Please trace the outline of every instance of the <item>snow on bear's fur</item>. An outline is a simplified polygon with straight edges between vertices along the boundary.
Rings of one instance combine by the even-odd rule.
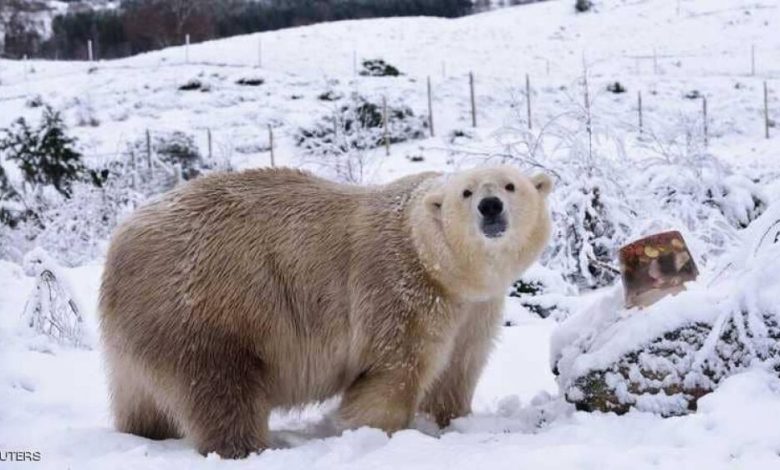
[[[287,408],[343,395],[337,418],[343,427],[374,426],[390,432],[407,427],[417,411],[429,413],[442,425],[469,412],[472,394],[496,333],[507,288],[538,256],[549,239],[550,224],[545,199],[552,186],[548,176],[528,177],[511,167],[495,167],[445,175],[426,173],[406,177],[384,186],[361,187],[338,184],[299,171],[266,169],[208,176],[186,184],[136,212],[114,234],[105,267],[100,299],[101,327],[108,362],[115,423],[119,430],[153,438],[189,435],[201,452],[236,458],[268,446],[268,416],[273,408]]]

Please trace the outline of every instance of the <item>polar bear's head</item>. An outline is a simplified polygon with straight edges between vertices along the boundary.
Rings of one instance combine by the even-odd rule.
[[[422,191],[412,215],[412,230],[415,243],[426,269],[448,290],[455,294],[474,301],[504,294],[511,284],[538,257],[548,241],[550,233],[550,221],[546,198],[552,188],[552,182],[547,175],[527,176],[511,166],[502,166],[470,170],[433,179]]]

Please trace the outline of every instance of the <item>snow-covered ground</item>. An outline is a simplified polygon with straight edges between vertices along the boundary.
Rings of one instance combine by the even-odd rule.
[[[534,133],[568,112],[581,115],[583,99],[582,75],[587,68],[593,124],[602,140],[593,143],[613,157],[636,159],[657,153],[653,138],[639,139],[636,94],[642,92],[645,134],[661,138],[675,131],[698,143],[703,139],[701,96],[707,96],[709,146],[706,152],[759,186],[766,203],[777,204],[780,192],[780,128],[772,127],[773,138],[764,139],[763,82],[770,88],[768,103],[776,121],[780,116],[780,3],[775,0],[598,0],[595,13],[575,15],[572,1],[562,0],[504,9],[459,19],[401,18],[338,22],[253,35],[164,50],[122,60],[92,63],[0,60],[0,128],[23,116],[35,122],[41,109],[29,105],[36,97],[62,111],[88,160],[95,165],[115,159],[132,143],[152,134],[175,130],[191,133],[205,155],[208,132],[212,135],[212,157],[240,168],[270,165],[267,126],[274,127],[276,164],[310,165],[292,141],[298,129],[333,113],[338,104],[318,98],[327,91],[346,97],[353,93],[409,106],[418,116],[427,114],[426,77],[432,77],[435,136],[393,145],[387,157],[382,148],[368,153],[365,182],[380,182],[423,170],[447,171],[478,164],[521,141],[526,124],[525,75],[530,75]],[[101,266],[101,258],[63,271],[86,320],[86,348],[65,347],[33,333],[21,319],[35,281],[17,264],[0,260],[0,450],[41,451],[40,467],[53,468],[393,468],[709,468],[780,469],[780,380],[758,367],[727,379],[718,390],[700,400],[697,414],[664,419],[650,413],[631,412],[624,416],[578,412],[562,401],[549,365],[550,338],[558,323],[535,317],[510,298],[506,315],[515,326],[505,328],[478,387],[473,416],[459,420],[441,434],[421,418],[412,429],[389,437],[377,430],[362,429],[335,436],[323,418],[334,403],[272,417],[278,448],[236,463],[201,457],[186,440],[156,442],[115,432],[111,425],[95,322],[95,306]],[[718,256],[711,238],[649,211],[631,216],[627,237],[650,229],[679,228],[699,256]],[[401,77],[360,77],[354,63],[380,57],[401,70]],[[609,174],[617,187],[640,188],[650,173],[631,167],[636,174]],[[598,292],[565,299],[572,312],[584,309],[603,295]],[[474,72],[478,126],[472,129],[468,73]],[[698,223],[726,241],[736,238],[736,228]],[[209,91],[179,91],[178,86],[197,78]],[[558,159],[541,164],[559,174],[569,169]],[[618,80],[628,92],[614,95],[605,87]],[[237,80],[263,78],[258,87],[241,86]],[[699,259],[706,274],[719,264],[717,257],[709,264]],[[667,148],[666,161],[680,156],[677,148]],[[704,173],[709,179],[726,181],[720,174]]]
[[[626,415],[574,412],[572,406],[561,403],[548,361],[549,337],[556,323],[515,312],[526,319],[514,327],[504,329],[475,396],[473,416],[456,421],[449,429],[437,436],[431,423],[419,419],[415,428],[389,437],[375,429],[360,429],[335,436],[322,419],[333,403],[272,417],[271,426],[280,448],[237,462],[221,462],[214,456],[203,458],[187,440],[153,441],[116,432],[111,425],[101,359],[98,350],[63,348],[19,325],[19,311],[34,283],[15,265],[1,263],[0,274],[4,287],[0,294],[0,404],[0,450],[40,450],[42,459],[33,468],[124,469],[153,468],[256,468],[277,469],[317,468],[392,469],[403,468],[610,469],[643,468],[774,469],[780,464],[780,428],[775,421],[780,412],[780,379],[758,369],[729,378],[716,392],[700,400],[697,414],[663,419],[651,413],[632,412]],[[74,292],[88,319],[93,319],[101,266],[97,264],[65,271]],[[18,462],[18,468],[30,468],[34,464]],[[510,301],[509,309],[519,308]],[[3,462],[3,468],[16,466]]]

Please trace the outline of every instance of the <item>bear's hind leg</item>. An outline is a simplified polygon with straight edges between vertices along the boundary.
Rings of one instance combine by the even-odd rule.
[[[172,438],[180,438],[181,434],[175,422],[163,410],[143,386],[144,380],[138,368],[134,366],[127,360],[113,360],[109,362],[114,367],[110,376],[111,401],[115,425],[119,431],[133,434],[156,440]]]
[[[118,400],[115,398],[114,412],[116,427],[119,431],[133,434],[156,440],[160,440],[172,438],[180,438],[181,435],[175,423],[162,411],[148,394],[140,393],[133,398],[125,397]]]
[[[259,367],[251,367],[240,360],[231,358],[233,367],[227,358],[218,365],[204,366],[201,373],[184,386],[188,388],[181,396],[184,402],[184,423],[188,435],[194,439],[199,452],[205,455],[214,451],[224,458],[236,459],[246,457],[251,453],[261,451],[269,447],[268,434],[268,423],[271,407],[263,388],[263,373]]]

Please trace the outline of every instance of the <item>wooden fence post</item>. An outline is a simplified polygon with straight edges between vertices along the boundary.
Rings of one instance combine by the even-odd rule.
[[[470,95],[471,105],[472,127],[477,127],[476,108],[475,98],[474,85],[474,76],[473,72],[469,72]]]
[[[654,74],[657,75],[658,73],[658,61],[657,52],[656,48],[653,48],[653,60]]]
[[[527,111],[528,129],[531,130],[532,128],[532,115],[531,96],[530,79],[529,74],[525,74],[526,82],[526,89]]]
[[[703,126],[704,142],[705,147],[709,145],[708,128],[708,117],[707,104],[707,100],[706,96],[703,96],[702,99]]]
[[[432,108],[432,88],[430,76],[428,76],[427,81],[427,92],[428,114],[428,120],[430,132],[430,136],[434,137],[435,133],[434,132],[434,122]]]
[[[137,189],[137,181],[136,183],[137,175],[137,164],[136,160],[135,151],[131,149],[130,152],[130,159],[132,171],[131,172],[131,179],[130,183],[133,190]]]
[[[755,44],[751,44],[751,76],[754,76],[756,72],[755,51]]]
[[[189,54],[190,38],[190,34],[186,34],[185,37],[185,63],[189,64]]]
[[[274,141],[273,130],[272,126],[269,123],[268,128],[269,136],[270,158],[271,167],[275,167]]]
[[[641,91],[638,91],[637,97],[638,111],[638,119],[639,133],[642,134],[643,132],[643,115],[642,98]]]
[[[213,156],[212,149],[212,134],[210,128],[208,128],[207,131],[208,157],[211,162]]]
[[[764,107],[765,129],[765,138],[768,139],[770,138],[770,121],[769,117],[768,94],[768,86],[766,80],[763,83],[763,95]]]
[[[93,51],[93,45],[92,40],[88,40],[87,43],[88,54],[88,58],[89,62],[92,62],[94,60]]]
[[[386,152],[386,156],[390,156],[390,147],[388,127],[388,113],[387,102],[386,97],[383,96],[383,125],[384,143]]]
[[[146,133],[146,143],[147,165],[149,170],[151,175],[152,163],[152,156],[151,141],[150,132],[147,128]]]

